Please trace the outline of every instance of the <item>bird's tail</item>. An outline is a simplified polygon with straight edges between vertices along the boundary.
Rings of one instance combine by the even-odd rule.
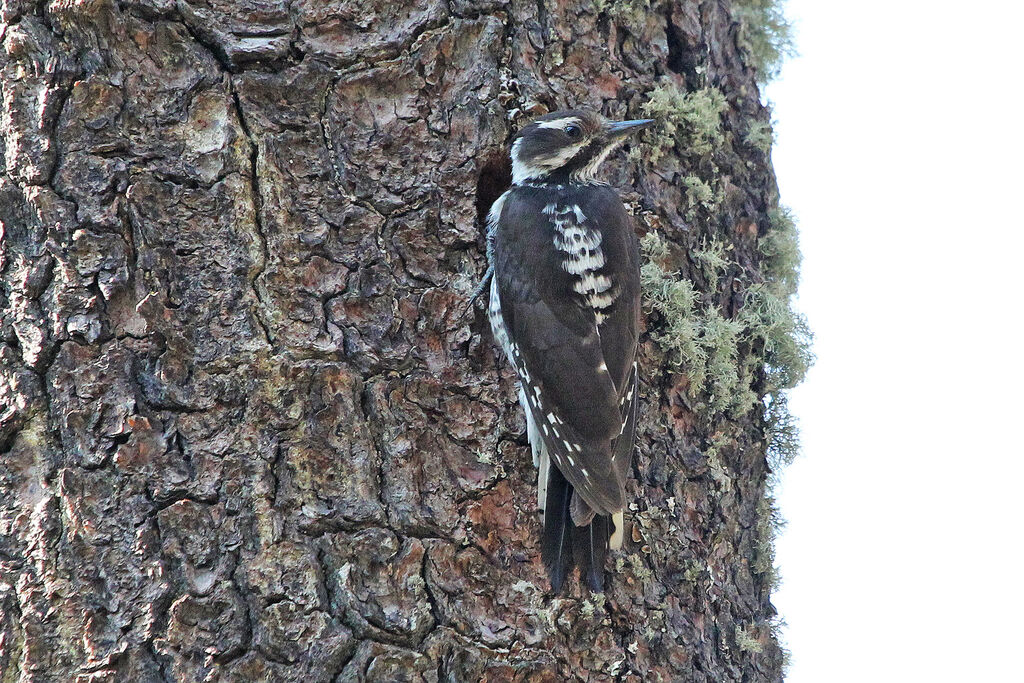
[[[571,510],[573,488],[556,467],[549,467],[547,484],[542,542],[542,559],[547,569],[552,590],[556,594],[560,592],[573,566],[579,566],[582,580],[593,592],[603,592],[605,560],[614,528],[611,516],[595,515],[588,525],[578,526],[573,522]]]

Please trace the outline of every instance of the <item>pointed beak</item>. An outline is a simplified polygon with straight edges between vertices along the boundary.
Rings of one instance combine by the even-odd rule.
[[[656,121],[653,119],[643,119],[639,120],[630,120],[619,122],[614,122],[609,124],[609,131],[612,137],[616,138],[623,137],[646,128]]]

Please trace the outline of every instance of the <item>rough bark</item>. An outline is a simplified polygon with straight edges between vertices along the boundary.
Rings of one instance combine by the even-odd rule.
[[[727,241],[740,268],[755,273],[775,186],[767,154],[739,141],[752,121],[767,122],[728,2],[579,3],[544,0],[316,0],[227,2],[223,0],[4,0],[1,10],[4,175],[0,179],[0,398],[0,681],[204,681],[495,680],[769,681],[781,679],[782,653],[770,630],[769,578],[752,568],[767,471],[763,409],[730,420],[737,436],[710,468],[706,452],[718,425],[687,398],[687,378],[645,333],[642,416],[633,481],[632,538],[615,562],[607,595],[550,597],[539,558],[535,481],[511,373],[496,354],[484,315],[468,299],[485,268],[481,217],[509,181],[505,150],[513,130],[534,114],[568,105],[593,107],[612,117],[638,115],[659,78],[685,91],[712,86],[725,94],[726,149],[716,161],[726,192],[711,221],[687,216],[686,156],[672,150],[655,165],[620,154],[607,162],[606,178],[626,194],[643,234],[656,228],[689,254],[708,236]],[[679,269],[729,314],[740,304],[736,271],[709,279],[684,258]]]

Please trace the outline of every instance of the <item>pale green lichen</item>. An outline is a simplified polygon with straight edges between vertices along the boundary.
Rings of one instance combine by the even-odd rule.
[[[708,476],[717,490],[726,494],[734,485],[726,464],[730,461],[724,449],[734,442],[730,425],[756,408],[763,409],[768,465],[775,472],[793,460],[799,448],[797,425],[788,410],[787,391],[802,380],[814,358],[810,351],[811,336],[805,318],[794,309],[792,301],[799,283],[800,253],[794,219],[783,206],[769,211],[766,231],[757,239],[761,257],[758,271],[734,262],[730,246],[710,237],[689,248],[697,282],[710,282],[712,292],[701,292],[675,269],[686,261],[680,250],[651,231],[641,241],[648,262],[640,269],[646,309],[659,315],[650,332],[670,368],[685,375],[689,405],[715,431],[707,447]],[[662,124],[646,138],[652,143],[648,163],[656,163],[668,153],[677,153],[686,171],[678,176],[685,218],[691,224],[717,225],[725,191],[718,165],[729,142],[723,129],[722,114],[728,104],[720,91],[710,87],[687,94],[667,79],[651,92],[642,110]],[[774,0],[736,0],[732,10],[741,23],[740,41],[762,84],[775,75],[782,58],[791,52],[789,27]],[[775,563],[774,541],[783,523],[773,500],[773,476],[756,508],[752,568],[771,592],[779,581]],[[742,143],[767,155],[774,141],[770,123],[748,120]],[[781,643],[774,623],[770,634],[737,626],[736,641],[742,652],[761,653],[767,636]],[[735,286],[742,296],[738,310],[725,309],[726,299],[717,287]],[[688,571],[687,582],[696,581],[701,574]]]
[[[735,318],[726,318],[715,305],[706,303],[691,282],[665,270],[659,263],[669,257],[668,245],[653,231],[644,237],[641,244],[648,261],[641,269],[641,282],[648,308],[659,313],[663,321],[662,329],[651,334],[665,351],[671,364],[687,374],[691,398],[705,397],[710,414],[743,415],[755,405],[758,397],[753,388],[759,369],[763,369],[765,378],[764,393],[772,397],[800,383],[814,359],[810,351],[811,337],[805,318],[793,309],[790,298],[798,280],[796,266],[800,254],[787,247],[789,236],[778,237],[774,257],[766,257],[765,273],[770,279],[747,287],[743,305]],[[720,243],[711,242],[695,252],[695,259],[706,266],[712,276],[730,264]],[[792,424],[777,412],[773,423],[788,429]],[[776,407],[785,408],[784,400]]]
[[[709,278],[717,278],[722,272],[726,270],[731,262],[726,253],[732,249],[732,245],[727,246],[722,242],[715,239],[710,240],[705,240],[699,249],[694,250],[693,254],[694,258],[704,266],[705,272]]]
[[[696,222],[700,217],[713,215],[720,207],[722,200],[721,178],[715,160],[716,152],[722,148],[726,140],[722,118],[728,104],[723,93],[716,88],[708,87],[692,92],[684,91],[676,82],[666,79],[648,94],[648,100],[642,107],[644,113],[658,121],[658,126],[645,135],[649,143],[646,162],[655,164],[673,150],[695,170],[700,168],[700,174],[690,172],[682,178],[686,201],[685,216],[690,223]],[[633,161],[639,161],[640,147],[636,146],[631,153]]]
[[[627,28],[631,26],[642,26],[651,7],[650,0],[594,0],[595,10],[599,13],[606,13],[621,25]]]
[[[743,139],[745,143],[760,150],[763,154],[768,154],[774,141],[774,136],[771,124],[763,121],[754,121],[749,124],[748,130]]]
[[[795,223],[789,211],[780,207],[770,212],[768,231],[760,242],[764,281],[748,288],[740,315],[752,333],[752,339],[760,342],[766,382],[765,417],[768,465],[776,473],[794,460],[799,450],[799,430],[795,419],[788,409],[788,390],[802,381],[814,359],[810,349],[812,337],[805,318],[794,309],[792,301],[799,283],[800,254]],[[776,586],[779,580],[774,563],[774,541],[784,523],[775,506],[772,491],[776,480],[772,477],[757,511],[754,570],[764,576],[770,588]]]
[[[794,387],[803,379],[813,359],[810,349],[811,335],[805,318],[793,309],[788,297],[783,296],[769,283],[759,283],[749,287],[739,316],[750,340],[762,342],[763,346],[763,361],[767,377],[766,393],[774,393]]]
[[[645,114],[659,120],[659,127],[652,133],[650,163],[657,163],[666,153],[677,145],[683,155],[699,158],[710,154],[722,145],[724,138],[721,115],[727,107],[725,96],[717,88],[705,88],[689,93],[682,90],[673,82],[665,81],[651,92],[648,100],[642,107]]]
[[[756,637],[751,634],[747,627],[737,624],[735,628],[735,637],[737,645],[741,651],[750,653],[759,654],[763,652],[763,645]]]
[[[742,315],[763,343],[765,368],[767,377],[766,419],[769,463],[773,469],[780,469],[791,462],[799,450],[799,431],[795,419],[788,410],[787,390],[801,382],[814,359],[811,350],[812,336],[805,317],[794,309],[792,301],[799,284],[800,253],[795,222],[789,209],[778,207],[769,212],[769,227],[759,243],[762,259],[761,268],[765,281],[748,289]]]
[[[640,238],[641,250],[648,259],[655,259],[660,260],[668,258],[671,254],[668,243],[664,241],[658,233],[654,232],[650,232]]]
[[[700,333],[695,313],[698,297],[690,281],[672,276],[654,261],[668,257],[668,246],[656,233],[652,232],[642,238],[641,247],[649,261],[641,267],[641,285],[646,297],[646,303],[649,308],[660,313],[665,323],[663,332],[653,332],[654,338],[665,351],[672,364],[694,369],[697,376],[691,376],[691,382],[700,382],[707,356],[698,341]]]
[[[712,413],[722,412],[737,405],[737,396],[747,397],[747,392],[738,392],[741,380],[737,359],[739,352],[738,343],[743,330],[739,322],[725,318],[714,306],[697,304],[698,296],[689,281],[670,277],[653,264],[646,264],[641,271],[641,281],[648,295],[648,305],[661,314],[666,326],[663,332],[655,332],[651,334],[666,352],[670,363],[688,375],[690,396],[696,398],[706,394],[706,408]]]
[[[781,0],[735,0],[733,4],[733,15],[740,21],[739,43],[749,56],[749,61],[757,73],[757,80],[763,84],[776,77],[785,58],[794,55],[794,49],[791,25],[783,13]]]
[[[738,406],[740,384],[739,361],[739,341],[744,330],[741,321],[726,318],[714,307],[710,307],[704,311],[703,333],[701,338],[707,359],[705,372],[706,378],[704,385],[708,395],[708,403],[712,413],[723,413]]]
[[[766,411],[766,430],[768,463],[773,472],[777,472],[792,463],[798,454],[800,446],[800,434],[797,420],[788,409],[788,396],[786,392],[780,392],[769,396]]]
[[[582,615],[588,619],[594,617],[595,614],[604,610],[606,599],[604,593],[597,593],[586,596],[580,603],[580,610]]]
[[[686,217],[690,222],[695,221],[697,217],[697,210],[702,209],[709,213],[713,213],[721,203],[720,194],[707,183],[697,176],[690,175],[683,178],[687,203]]]
[[[641,240],[642,249],[649,260],[641,269],[641,282],[648,308],[660,314],[664,325],[663,330],[651,332],[654,338],[665,351],[671,365],[686,373],[689,382],[688,393],[694,399],[704,399],[702,405],[710,415],[725,413],[742,416],[755,405],[757,398],[751,387],[754,377],[749,360],[741,361],[741,344],[751,336],[747,318],[729,319],[715,305],[704,302],[689,280],[664,270],[658,263],[668,257],[668,245],[655,233],[650,233]],[[729,266],[724,247],[712,242],[697,252],[697,259],[713,271]],[[759,328],[768,329],[766,324],[758,320]]]
[[[696,587],[704,572],[702,564],[694,560],[687,560],[685,566],[686,568],[682,576],[683,580],[692,587]]]
[[[772,591],[779,583],[780,579],[775,563],[775,539],[785,525],[785,521],[777,509],[774,498],[769,491],[759,502],[756,509],[754,548],[754,558],[751,566],[754,572],[762,576]]]
[[[768,211],[768,230],[759,242],[759,249],[763,256],[761,267],[766,280],[774,284],[780,295],[788,298],[796,293],[799,282],[799,268],[801,260],[796,224],[791,212],[787,207],[780,206]]]
[[[629,554],[628,559],[634,575],[641,583],[646,583],[652,578],[653,573],[647,566],[644,561],[642,556],[637,554]]]
[[[743,305],[734,320],[726,319],[715,306],[706,305],[690,281],[668,272],[659,264],[671,258],[670,246],[653,232],[642,240],[643,251],[651,260],[642,268],[642,282],[648,306],[662,315],[665,330],[653,336],[666,351],[669,360],[690,378],[688,393],[705,401],[696,405],[711,420],[716,415],[742,416],[759,403],[753,387],[759,370],[763,370],[768,465],[775,471],[792,461],[798,450],[798,432],[794,417],[788,412],[786,391],[802,379],[812,361],[809,332],[804,318],[793,310],[790,299],[798,283],[799,250],[796,245],[795,226],[785,210],[774,213],[764,240],[762,270],[766,281],[748,286]],[[783,524],[771,494],[772,480],[757,507],[753,567],[771,590],[779,581],[775,563],[774,541]],[[728,493],[733,482],[719,452],[730,443],[727,433],[719,429],[712,438],[706,452],[710,478],[720,492]],[[731,264],[721,243],[710,241],[694,252],[695,260],[714,275]]]

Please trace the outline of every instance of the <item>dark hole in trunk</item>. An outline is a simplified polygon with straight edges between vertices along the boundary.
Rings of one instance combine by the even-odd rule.
[[[511,185],[511,162],[507,155],[503,152],[491,156],[484,164],[479,173],[476,191],[476,205],[478,221],[482,231],[486,224],[487,215],[492,205]]]

